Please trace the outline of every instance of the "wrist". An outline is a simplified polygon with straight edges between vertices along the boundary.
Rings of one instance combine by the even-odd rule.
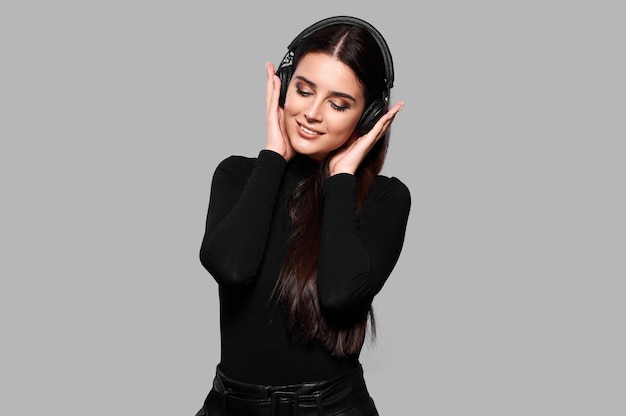
[[[329,176],[333,176],[341,174],[344,174],[353,175],[354,177],[355,171],[350,170],[346,169],[334,169],[329,171]]]
[[[329,176],[333,176],[339,174],[345,174],[354,175],[356,171],[356,168],[355,168],[348,166],[337,164],[333,164],[331,163],[329,167]]]

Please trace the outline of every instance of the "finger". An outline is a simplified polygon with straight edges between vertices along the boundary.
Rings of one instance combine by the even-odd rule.
[[[274,66],[271,62],[267,61],[266,64],[266,110],[269,106],[272,92],[273,92],[273,87],[274,79],[273,81],[274,73]]]
[[[404,106],[404,101],[399,101],[384,115],[377,122],[367,135],[371,134],[376,142],[386,131],[389,127],[393,121],[398,112],[401,111]]]
[[[279,103],[280,87],[280,80],[277,75],[272,74],[272,75],[268,84],[271,80],[271,91],[269,95],[268,110],[269,111],[275,114],[279,108],[278,103]]]
[[[383,125],[387,125],[388,126],[395,117],[398,112],[401,111],[404,106],[404,102],[402,101],[398,101],[383,117],[382,116],[380,121],[382,121]]]
[[[273,137],[277,139],[281,136],[280,127],[278,117],[278,113],[279,105],[278,105],[280,89],[280,80],[276,75],[272,75],[271,79],[271,87],[267,87],[272,89],[271,90],[269,97],[266,116],[266,122],[269,129],[268,132],[272,138]]]

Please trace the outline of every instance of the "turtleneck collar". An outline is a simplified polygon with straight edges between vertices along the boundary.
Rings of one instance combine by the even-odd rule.
[[[289,163],[289,167],[291,167],[294,171],[303,176],[309,176],[313,174],[320,169],[320,164],[316,161],[308,156],[300,154],[296,154],[293,159]]]

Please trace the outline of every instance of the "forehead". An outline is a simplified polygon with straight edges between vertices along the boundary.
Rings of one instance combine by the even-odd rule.
[[[293,75],[294,78],[301,76],[314,83],[316,87],[323,90],[343,92],[355,96],[363,97],[363,88],[358,78],[352,69],[342,62],[328,54],[315,52],[304,55],[298,63]]]

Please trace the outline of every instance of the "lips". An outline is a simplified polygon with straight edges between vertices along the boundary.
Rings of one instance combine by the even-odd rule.
[[[304,133],[306,136],[310,136],[314,137],[321,136],[323,133],[309,128],[299,123],[298,124],[300,132]]]

